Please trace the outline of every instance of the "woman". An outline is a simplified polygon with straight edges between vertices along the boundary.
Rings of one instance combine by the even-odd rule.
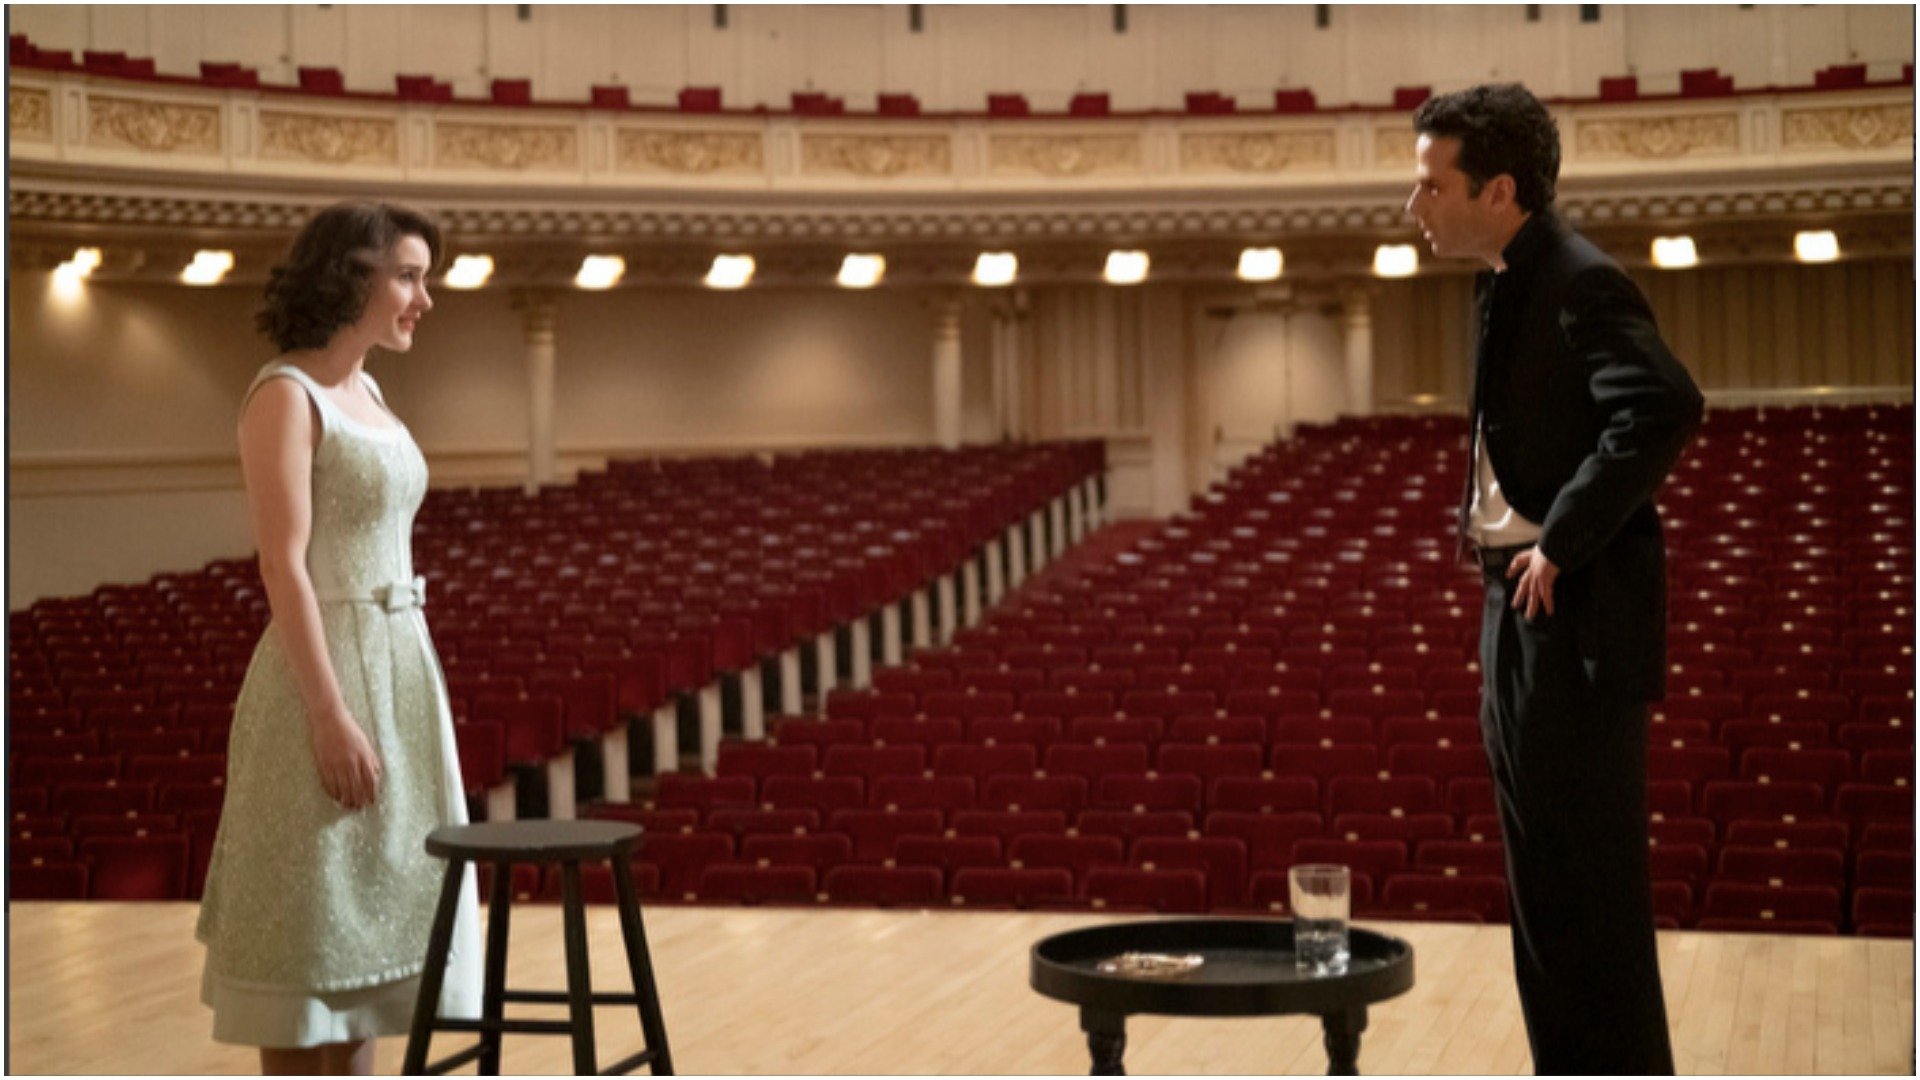
[[[443,867],[424,852],[424,836],[436,826],[466,821],[445,685],[422,617],[423,582],[412,574],[411,522],[427,488],[424,458],[363,368],[370,350],[408,351],[419,319],[432,308],[426,278],[441,254],[439,231],[424,214],[388,205],[349,203],[328,208],[309,222],[269,281],[258,325],[284,353],[257,375],[243,405],[238,439],[250,513],[272,617],[242,684],[230,740],[226,799],[200,913],[197,936],[209,946],[201,996],[214,1010],[214,1039],[259,1047],[264,1073],[372,1073],[374,1038],[408,1031]],[[442,1015],[478,1016],[478,910],[469,876],[441,1007]]]

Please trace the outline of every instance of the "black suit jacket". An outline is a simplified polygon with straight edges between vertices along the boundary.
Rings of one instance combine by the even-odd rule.
[[[1653,497],[1701,420],[1704,400],[1690,376],[1662,342],[1646,299],[1616,263],[1550,212],[1533,214],[1504,251],[1505,272],[1482,274],[1475,291],[1481,317],[1472,411],[1503,494],[1515,510],[1544,529],[1538,547],[1561,571],[1554,590],[1555,620],[1572,628],[1594,683],[1652,701],[1664,693],[1666,610],[1664,542]],[[1460,520],[1464,532],[1468,504],[1463,501]]]

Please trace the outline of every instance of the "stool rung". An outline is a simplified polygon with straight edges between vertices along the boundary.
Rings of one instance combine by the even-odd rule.
[[[500,995],[503,1002],[530,1004],[571,1004],[571,996],[563,991],[522,991],[506,990]],[[638,995],[631,993],[601,992],[590,994],[590,1000],[595,1005],[640,1005]]]
[[[483,1045],[477,1045],[456,1053],[424,1066],[424,1073],[430,1075],[443,1075],[453,1069],[479,1058],[485,1049]]]
[[[474,1033],[485,1033],[492,1032],[524,1034],[571,1034],[574,1028],[569,1020],[504,1019],[497,1020],[442,1019],[435,1022],[434,1030]]]
[[[658,1059],[658,1052],[653,1049],[647,1049],[607,1066],[600,1075],[623,1075],[631,1072],[642,1064],[651,1064]]]

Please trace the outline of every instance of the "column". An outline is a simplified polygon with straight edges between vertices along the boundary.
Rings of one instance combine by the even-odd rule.
[[[962,419],[962,356],[960,330],[961,305],[957,297],[943,296],[934,305],[933,378],[936,442],[943,449],[956,449],[960,446]]]
[[[556,361],[555,330],[558,301],[553,294],[542,290],[520,290],[514,294],[513,305],[522,315],[529,394],[529,461],[527,491],[532,492],[553,481],[555,472],[554,416],[554,392]]]
[[[991,336],[994,414],[995,424],[992,436],[995,440],[1019,441],[1026,437],[1022,400],[1023,374],[1022,351],[1023,326],[1026,316],[1026,293],[1021,290],[992,307],[992,331]]]
[[[1356,416],[1372,415],[1374,409],[1374,363],[1370,305],[1372,285],[1356,282],[1342,289],[1341,296],[1346,365],[1348,414]]]

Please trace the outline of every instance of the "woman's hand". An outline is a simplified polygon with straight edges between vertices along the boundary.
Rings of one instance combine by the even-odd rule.
[[[329,796],[348,810],[357,810],[373,802],[377,794],[382,772],[379,758],[366,734],[352,717],[343,712],[317,716],[310,725],[313,752],[322,785]]]

